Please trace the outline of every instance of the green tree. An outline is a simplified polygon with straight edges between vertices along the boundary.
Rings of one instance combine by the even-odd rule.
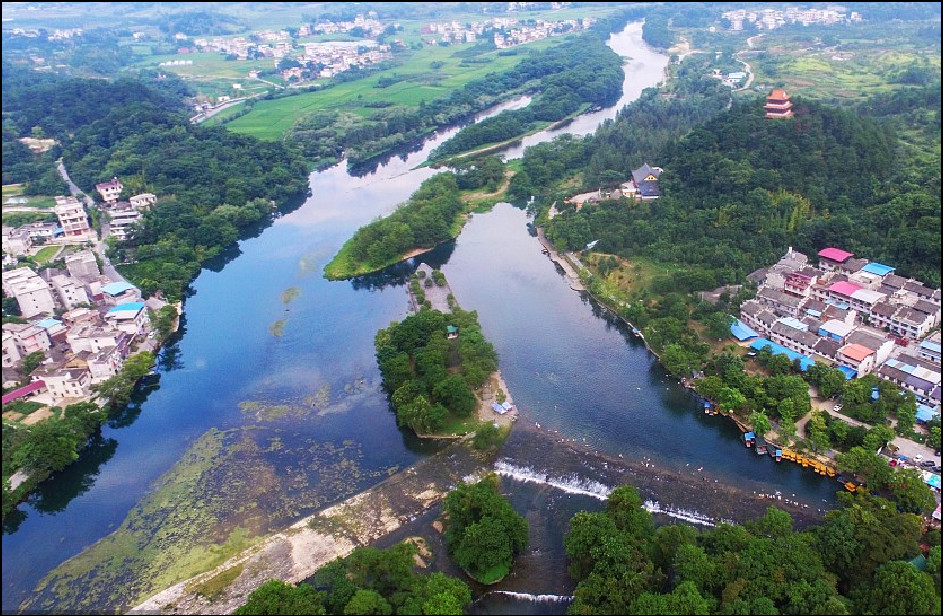
[[[461,484],[447,495],[443,509],[448,519],[446,541],[450,552],[455,558],[457,563],[474,578],[483,583],[492,583],[501,579],[509,572],[513,556],[523,551],[527,546],[528,524],[497,491],[497,478],[492,475],[474,484]]]
[[[934,586],[930,575],[918,570],[907,562],[896,561],[883,564],[875,574],[873,582],[868,589],[863,589],[856,604],[861,613],[886,614],[936,614],[940,612],[940,602],[939,589]]]
[[[29,375],[41,365],[45,359],[45,353],[42,351],[36,351],[28,354],[21,360],[21,370],[25,375]]]
[[[311,586],[307,584],[302,584],[297,587],[279,580],[270,580],[258,588],[250,594],[246,603],[236,609],[233,613],[237,615],[321,615],[326,614],[322,601],[321,595]]]
[[[344,614],[353,616],[360,615],[378,615],[385,616],[393,613],[393,609],[389,602],[374,590],[360,589],[355,592],[353,596],[344,608]]]
[[[749,422],[757,436],[761,437],[772,429],[772,425],[769,419],[765,413],[759,411],[755,411],[750,415]]]

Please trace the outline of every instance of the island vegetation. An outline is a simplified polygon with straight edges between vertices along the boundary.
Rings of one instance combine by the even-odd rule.
[[[529,526],[527,522],[498,491],[498,484],[496,475],[489,476],[472,484],[461,483],[447,495],[442,509],[446,520],[445,536],[449,551],[454,561],[476,581],[488,585],[498,582],[510,572],[514,557],[527,548]]]
[[[497,355],[493,347],[483,336],[474,311],[468,312],[455,307],[449,315],[427,307],[376,333],[375,344],[384,388],[388,393],[399,424],[407,427],[422,435],[465,433],[477,424],[478,399],[474,391],[481,387],[497,368]],[[450,337],[447,331],[450,327],[457,328],[458,336]]]

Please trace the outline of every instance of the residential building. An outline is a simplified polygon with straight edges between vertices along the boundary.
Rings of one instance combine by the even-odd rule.
[[[65,257],[65,263],[70,275],[75,278],[96,277],[101,274],[96,257],[91,250],[86,249]]]
[[[855,254],[833,247],[829,247],[819,251],[819,268],[824,271],[834,271],[843,263]]]
[[[91,376],[88,370],[70,369],[54,366],[38,369],[31,376],[33,381],[41,380],[45,382],[47,391],[57,400],[77,399],[89,396],[91,392]]]
[[[107,203],[116,203],[124,188],[120,181],[116,176],[112,180],[95,185],[102,198]]]
[[[646,163],[641,167],[632,171],[632,181],[636,189],[636,194],[643,200],[652,200],[656,199],[660,196],[659,183],[659,179],[663,170],[659,167],[653,167]]]
[[[20,228],[16,228],[2,227],[2,249],[4,253],[14,257],[27,254],[33,242],[27,229]]]
[[[144,193],[132,196],[129,200],[132,207],[139,210],[146,210],[156,203],[157,198],[154,194],[148,193]]]
[[[109,221],[108,230],[110,235],[121,241],[127,240],[131,232],[134,225],[142,219],[142,212],[134,208],[131,204],[124,202],[116,204],[107,210],[109,217]]]
[[[938,331],[932,335],[923,340],[917,349],[918,355],[921,358],[935,363],[941,365],[941,333]]]
[[[840,348],[836,354],[836,362],[840,365],[856,371],[858,378],[870,373],[875,368],[875,352],[871,349],[861,345],[855,344],[845,344]]]
[[[85,210],[83,206],[78,200],[73,197],[56,197],[56,205],[54,209],[64,233],[67,238],[83,238],[89,235],[91,230]]]
[[[767,97],[766,102],[764,106],[766,118],[787,118],[793,115],[791,98],[786,91],[779,89],[774,89],[771,94]]]
[[[13,332],[6,329],[5,325],[2,334],[2,368],[7,369],[12,368],[19,364],[23,357],[19,349]]]
[[[90,303],[90,300],[83,285],[71,277],[63,274],[60,274],[52,277],[51,281],[61,304],[65,310],[70,310],[80,305]]]
[[[51,342],[46,330],[44,328],[29,324],[23,324],[10,323],[2,325],[2,329],[5,334],[10,333],[21,356],[25,356],[34,352],[45,352],[50,348]]]
[[[144,333],[149,321],[144,302],[128,302],[116,306],[110,309],[105,315],[107,322],[119,330],[132,336],[138,336]]]
[[[15,296],[18,302],[22,316],[27,319],[44,314],[53,314],[55,306],[53,295],[48,285],[31,269],[23,267],[2,273],[2,285],[5,292],[9,295]]]

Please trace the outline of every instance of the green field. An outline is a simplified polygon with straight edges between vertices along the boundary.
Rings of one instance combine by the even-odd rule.
[[[907,86],[893,81],[893,76],[911,67],[922,67],[940,75],[940,45],[923,45],[914,39],[911,24],[892,23],[845,27],[819,28],[809,32],[779,31],[768,32],[758,39],[756,48],[760,53],[745,56],[756,74],[754,85],[759,88],[784,87],[792,94],[821,99],[836,99],[853,100]],[[824,33],[832,36],[825,43],[820,36]]]
[[[333,109],[364,115],[375,113],[375,109],[363,106],[361,102],[382,100],[401,105],[416,107],[423,100],[428,101],[445,95],[468,82],[494,72],[506,70],[520,62],[528,51],[542,49],[560,42],[565,37],[555,37],[515,48],[517,55],[499,55],[496,50],[476,57],[492,60],[482,64],[461,64],[463,57],[455,54],[473,47],[472,43],[447,47],[429,46],[413,51],[402,63],[368,78],[340,84],[320,91],[308,92],[291,97],[257,102],[252,112],[231,122],[227,126],[233,131],[266,139],[279,139],[301,116],[318,110]],[[376,87],[382,77],[389,78],[396,76],[404,79],[385,88]],[[433,62],[442,63],[437,69],[432,67]]]

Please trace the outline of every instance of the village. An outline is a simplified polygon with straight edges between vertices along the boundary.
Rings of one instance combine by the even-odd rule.
[[[456,21],[426,24],[421,31],[426,43],[445,45],[477,42],[482,40],[490,33],[496,49],[504,49],[536,41],[549,37],[588,29],[596,20],[592,18],[572,19],[556,21],[536,20],[525,21],[514,18],[494,18],[489,20],[464,23]]]
[[[745,30],[745,23],[759,30],[773,30],[791,24],[799,24],[806,26],[815,24],[822,25],[846,24],[863,21],[861,13],[855,11],[847,12],[844,7],[836,6],[830,6],[826,8],[808,8],[788,7],[784,9],[775,9],[771,8],[750,10],[744,9],[739,9],[722,13],[722,19],[729,23],[728,28],[733,31]]]
[[[17,400],[37,402],[50,407],[60,407],[94,399],[94,386],[120,373],[125,360],[134,353],[155,350],[158,345],[149,316],[169,305],[158,297],[144,299],[139,289],[121,277],[104,255],[105,239],[111,237],[122,242],[145,211],[156,203],[155,195],[147,193],[131,196],[128,201],[119,200],[124,188],[118,178],[96,185],[102,201],[97,207],[104,215],[101,240],[91,226],[85,205],[74,196],[57,196],[54,210],[58,222],[35,222],[16,228],[2,227],[3,264],[2,285],[5,298],[15,298],[20,317],[4,317],[2,333],[3,401],[4,405]],[[36,269],[23,265],[27,259],[51,247],[57,248],[55,256]],[[38,421],[49,414],[33,413],[23,419],[27,423]]]

